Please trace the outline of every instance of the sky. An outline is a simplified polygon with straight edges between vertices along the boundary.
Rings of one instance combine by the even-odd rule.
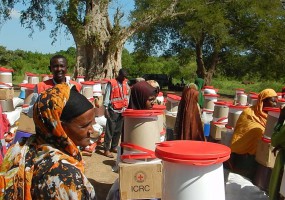
[[[46,24],[46,29],[40,32],[36,26],[35,31],[31,37],[29,38],[30,30],[26,29],[22,26],[21,26],[19,18],[20,14],[17,10],[12,10],[12,19],[6,22],[0,26],[0,46],[4,46],[8,50],[14,50],[18,49],[22,50],[43,53],[54,53],[61,50],[66,50],[70,47],[75,47],[74,41],[71,35],[65,35],[64,31],[58,35],[57,40],[53,45],[52,40],[49,36],[50,32],[53,27],[53,24]],[[126,49],[131,52],[133,51],[133,44],[127,42],[125,45]]]

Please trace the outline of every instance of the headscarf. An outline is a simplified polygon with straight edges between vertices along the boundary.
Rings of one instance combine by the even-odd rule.
[[[36,128],[36,135],[31,136],[25,143],[17,143],[8,150],[3,163],[0,168],[0,191],[4,190],[5,194],[0,192],[0,200],[2,196],[9,199],[31,199],[38,195],[43,195],[45,199],[58,198],[60,199],[69,198],[71,193],[76,198],[81,199],[88,198],[95,199],[95,192],[93,187],[85,176],[82,157],[76,146],[63,129],[60,117],[70,97],[70,87],[65,83],[61,83],[52,88],[42,92],[34,106],[34,120]],[[86,112],[87,106],[82,106],[81,112]],[[83,188],[80,192],[78,189],[79,187]],[[82,105],[87,102],[81,102]],[[59,180],[67,180],[64,182]],[[54,183],[51,185],[48,183]]]
[[[198,99],[198,103],[200,107],[203,107],[204,101],[203,92],[202,94],[202,89],[204,85],[204,79],[200,78],[196,78],[195,80],[195,84],[197,85],[199,93]]]
[[[142,110],[146,109],[146,103],[149,97],[152,96],[156,96],[157,94],[157,89],[153,87],[148,83],[145,81],[140,81],[142,82],[138,82],[132,86],[131,91],[131,92],[128,109],[133,109]]]
[[[174,134],[176,134],[178,138],[176,139],[187,140],[194,140],[205,141],[205,139],[202,124],[198,102],[198,98],[199,92],[196,90],[192,88],[187,88],[183,91],[181,99],[179,103],[176,121],[175,123]]]
[[[245,109],[241,114],[234,128],[234,132],[233,137],[231,143],[231,149],[233,153],[242,154],[246,154],[255,155],[256,151],[257,143],[264,133],[265,127],[267,120],[267,113],[263,112],[263,100],[270,97],[276,97],[277,93],[272,89],[266,89],[259,93],[258,98],[256,105],[250,107]]]

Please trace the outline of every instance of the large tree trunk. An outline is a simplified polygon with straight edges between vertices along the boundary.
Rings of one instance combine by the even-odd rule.
[[[85,80],[98,80],[104,78],[108,78],[110,79],[116,77],[118,74],[118,72],[121,67],[121,58],[123,47],[123,46],[117,48],[112,50],[101,51],[97,48],[92,46],[84,45],[77,45],[77,64],[74,71],[74,75],[75,77],[80,76],[85,76]]]
[[[199,42],[197,43],[196,44],[196,55],[197,71],[197,75],[199,78],[203,78],[205,82],[205,85],[210,85],[212,81],[213,76],[216,70],[217,65],[219,60],[219,55],[217,51],[215,49],[211,57],[210,64],[207,71],[203,58],[202,43],[203,42]]]

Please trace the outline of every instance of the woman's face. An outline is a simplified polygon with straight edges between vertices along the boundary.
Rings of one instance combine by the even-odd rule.
[[[263,100],[263,107],[276,107],[277,105],[277,97],[269,97]]]
[[[155,101],[156,100],[156,96],[154,95],[152,96],[150,96],[146,102],[146,106],[145,106],[147,110],[152,109]]]
[[[68,122],[62,122],[62,126],[66,133],[69,138],[74,142],[76,146],[87,147],[90,143],[90,137],[91,135],[94,131],[93,126],[95,123],[95,113],[93,108],[91,109],[90,109],[84,113]]]

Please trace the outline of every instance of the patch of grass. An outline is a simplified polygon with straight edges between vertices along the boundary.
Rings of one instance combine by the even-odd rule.
[[[269,88],[273,89],[277,92],[281,92],[282,88],[283,86],[284,88],[284,83],[281,82],[271,81],[255,82],[251,84],[244,84],[240,81],[235,80],[219,79],[213,79],[211,86],[212,84],[215,88],[219,89],[218,93],[220,94],[231,95],[235,95],[235,89],[240,88],[241,88],[245,89],[245,93],[254,92],[258,93],[265,89]]]

